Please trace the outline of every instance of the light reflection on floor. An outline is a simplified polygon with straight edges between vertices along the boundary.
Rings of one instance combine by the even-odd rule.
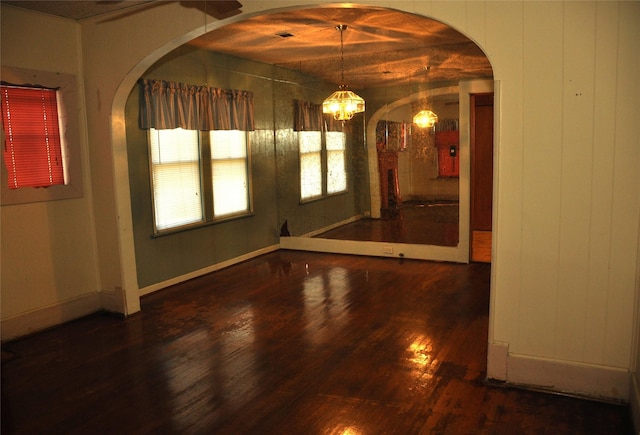
[[[409,361],[424,372],[431,378],[436,369],[438,363],[437,359],[433,357],[434,351],[432,340],[428,337],[424,335],[420,335],[408,346],[408,351],[410,355]]]
[[[348,303],[347,294],[350,289],[345,269],[338,267],[334,267],[325,272],[321,271],[312,273],[304,280],[303,289],[306,323],[305,334],[310,344],[316,345],[328,342],[334,334],[338,334],[348,321]]]
[[[237,411],[258,391],[258,384],[254,344],[255,336],[253,321],[254,315],[252,306],[247,303],[242,306],[233,308],[235,321],[225,330],[218,332],[203,328],[177,339],[166,350],[187,348],[187,353],[177,354],[165,364],[166,381],[173,401],[172,409],[176,410],[172,416],[173,429],[178,433],[189,431],[194,419],[189,410],[196,405],[194,398],[208,397],[214,404],[214,411],[206,417],[212,425],[219,416]],[[222,344],[211,351],[202,351],[210,348],[209,343],[217,340],[213,335],[218,335],[218,341]],[[195,386],[188,381],[194,377],[203,380]],[[159,359],[167,359],[165,355]],[[226,394],[232,390],[234,394]]]

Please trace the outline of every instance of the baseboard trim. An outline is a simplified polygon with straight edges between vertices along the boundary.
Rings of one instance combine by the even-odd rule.
[[[469,258],[468,245],[468,240],[460,242],[457,247],[452,247],[429,245],[420,245],[366,241],[348,241],[336,239],[328,239],[309,237],[298,237],[292,236],[280,238],[280,247],[283,249],[356,255],[360,255],[380,257],[392,257],[403,259],[412,259],[442,261],[447,261],[461,263],[468,263]]]
[[[364,218],[364,215],[356,215],[344,220],[328,226],[322,228],[305,234],[299,237],[314,237],[321,234],[340,227],[351,223],[356,222]]]
[[[100,299],[101,308],[106,311],[120,314],[125,315],[124,293],[121,287],[118,287],[110,291],[103,290],[99,293]]]
[[[85,316],[102,310],[99,292],[95,292],[64,301],[57,304],[24,313],[1,320],[1,332],[0,337],[3,342],[27,335]]]
[[[489,344],[489,354],[487,378],[496,380],[520,387],[572,395],[587,398],[625,403],[629,402],[630,396],[631,375],[627,369],[568,361],[550,359],[510,353],[504,343]]]
[[[148,286],[139,289],[140,297],[185,281],[207,274],[262,255],[276,251],[280,249],[280,245],[272,245],[228,260],[223,262],[219,263],[185,274]]]
[[[502,381],[502,382],[507,381],[507,367],[509,352],[509,344],[501,342],[494,342],[489,344],[487,358],[487,378]]]

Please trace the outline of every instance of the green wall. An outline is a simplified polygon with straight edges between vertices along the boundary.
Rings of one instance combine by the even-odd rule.
[[[294,101],[298,99],[320,103],[333,89],[315,78],[271,65],[183,46],[157,62],[144,74],[144,78],[173,81],[224,88],[248,90],[254,92],[255,131],[250,134],[254,215],[160,236],[154,237],[149,167],[147,131],[138,128],[139,87],[133,88],[126,106],[127,139],[133,224],[138,280],[141,288],[208,267],[279,243],[280,227],[286,218],[292,235],[302,235],[361,214],[368,210],[369,199],[363,114],[346,124],[348,135],[347,141],[349,181],[347,193],[303,204],[299,200],[299,168],[297,134],[293,131]]]

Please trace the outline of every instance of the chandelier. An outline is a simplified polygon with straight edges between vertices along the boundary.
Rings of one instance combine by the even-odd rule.
[[[348,89],[344,79],[344,56],[343,33],[347,28],[347,24],[336,25],[336,29],[340,31],[341,57],[341,84],[338,90],[333,93],[323,101],[323,113],[331,113],[334,119],[343,121],[351,119],[355,113],[360,113],[365,111],[365,103],[364,99]]]
[[[438,121],[438,115],[431,110],[431,106],[425,98],[422,102],[420,111],[414,115],[413,119],[413,123],[422,128],[433,128]],[[430,66],[427,65],[422,68],[426,75],[430,70]]]
[[[432,128],[438,121],[438,116],[432,111],[427,109],[423,109],[416,114],[413,118],[413,123],[415,123],[418,127],[423,128]]]

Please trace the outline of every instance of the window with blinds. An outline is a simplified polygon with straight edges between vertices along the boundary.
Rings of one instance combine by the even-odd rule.
[[[230,130],[219,130],[202,133],[198,131],[178,128],[164,130],[150,129],[149,134],[155,229],[156,233],[174,231],[182,227],[210,223],[218,219],[251,213],[249,158],[247,135],[246,131]],[[210,161],[210,166],[202,162]]]
[[[52,89],[4,85],[0,86],[3,126],[5,137],[5,144],[3,155],[8,177],[8,188],[17,189],[25,187],[46,187],[66,184],[62,139],[60,132],[60,126],[57,90]]]
[[[322,148],[320,131],[298,131],[300,162],[300,176],[301,200],[307,200],[322,195],[322,177],[321,154]]]
[[[302,201],[307,201],[329,195],[347,191],[346,150],[346,138],[344,132],[330,131],[323,134],[319,131],[298,131],[300,162],[300,196]]]
[[[155,223],[157,230],[163,230],[195,223],[203,221],[200,168],[200,150],[197,131],[178,129],[162,130],[150,129],[150,144]]]
[[[333,194],[343,192],[347,190],[347,181],[345,156],[346,152],[345,143],[345,135],[341,132],[330,131],[325,133],[326,137],[327,163],[327,194]]]
[[[213,189],[213,207],[214,217],[227,216],[250,211],[249,194],[248,160],[246,132],[237,130],[217,130],[210,131],[211,161],[211,169]]]

